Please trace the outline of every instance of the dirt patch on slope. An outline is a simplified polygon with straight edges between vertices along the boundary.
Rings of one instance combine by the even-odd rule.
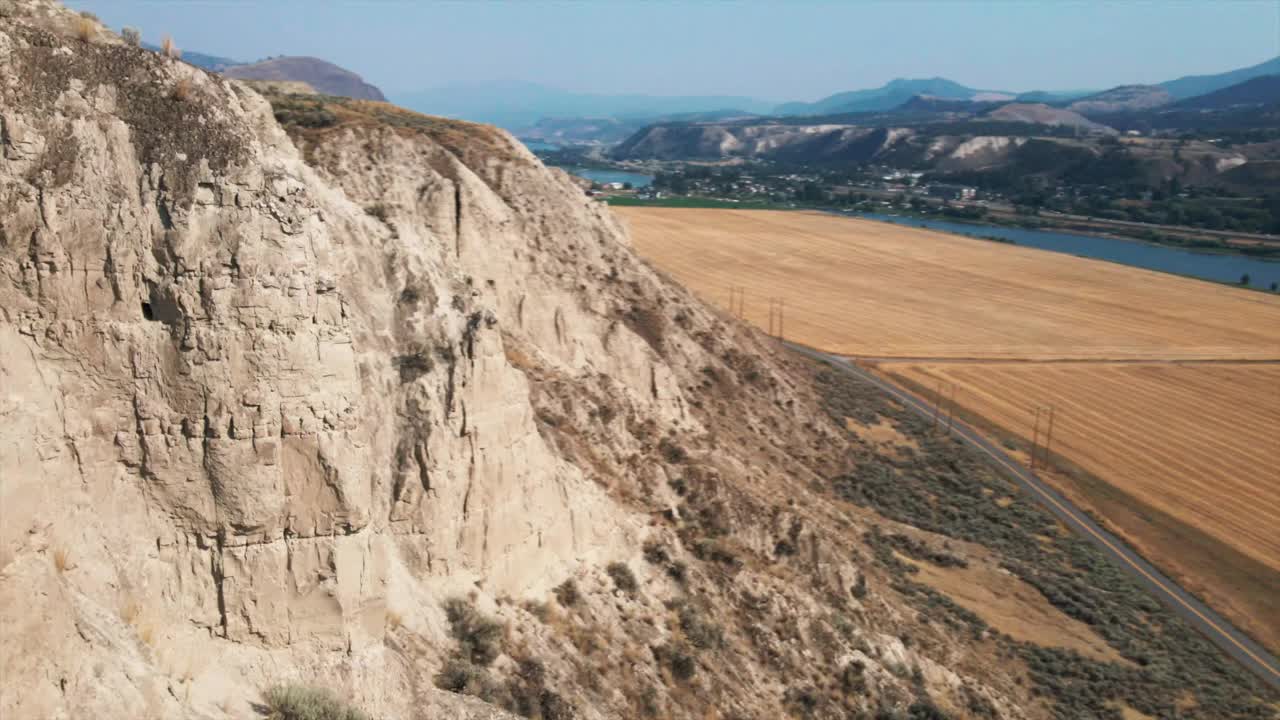
[[[1130,664],[1085,624],[1066,615],[1055,608],[1034,588],[1012,575],[994,568],[972,565],[966,568],[945,568],[926,563],[912,563],[920,570],[914,577],[951,597],[955,602],[979,616],[993,627],[1015,639],[1049,647],[1060,647],[1070,649],[1095,660]]]

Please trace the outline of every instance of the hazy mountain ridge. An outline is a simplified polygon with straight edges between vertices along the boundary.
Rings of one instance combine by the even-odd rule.
[[[1160,83],[1160,86],[1176,99],[1184,99],[1205,94],[1237,84],[1256,77],[1280,73],[1280,55],[1253,66],[1215,74],[1188,76]]]
[[[303,82],[323,94],[369,100],[385,101],[385,96],[379,88],[364,81],[358,74],[320,58],[300,56],[282,56],[248,64],[235,65],[222,70],[223,74],[238,79],[264,81],[294,81]]]
[[[1160,86],[1128,85],[1113,88],[1072,101],[1066,108],[1085,115],[1137,110],[1143,110],[1166,105],[1174,101],[1174,97]]]
[[[776,107],[772,114],[779,115],[829,115],[843,113],[889,110],[900,106],[918,95],[957,100],[971,100],[979,96],[1001,96],[1011,100],[1015,94],[998,91],[975,90],[945,78],[935,77],[922,79],[895,79],[877,88],[842,92],[831,95],[812,103],[798,102],[785,103]]]
[[[1257,106],[1280,105],[1280,73],[1256,77],[1209,93],[1181,100],[1174,104],[1171,109],[1222,110],[1246,106]]]
[[[648,119],[683,113],[712,112],[734,107],[746,112],[767,112],[773,104],[743,96],[654,96],[639,94],[607,94],[571,92],[534,83],[518,82],[503,82],[480,85],[454,86],[400,93],[393,98],[401,105],[421,112],[494,124],[514,131],[534,126],[544,118],[583,118]]]

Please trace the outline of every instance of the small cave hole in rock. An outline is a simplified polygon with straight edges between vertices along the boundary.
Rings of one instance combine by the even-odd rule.
[[[156,319],[151,305],[148,301],[141,303],[142,314],[144,318],[149,321],[155,321]]]

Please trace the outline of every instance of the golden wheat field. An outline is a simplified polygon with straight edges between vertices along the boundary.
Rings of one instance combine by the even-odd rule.
[[[880,363],[879,371],[915,390],[952,396],[961,412],[1017,436],[1025,447],[1038,435],[1042,449],[1047,428],[1044,415],[1036,431],[1034,407],[1054,405],[1053,454],[1062,460],[1048,477],[1079,504],[1094,511],[1142,553],[1266,645],[1280,647],[1280,451],[1280,364],[1192,363],[939,363]]]
[[[954,382],[956,404],[1028,440],[1033,440],[1035,405],[1054,405],[1055,418],[1052,450],[1166,513],[1196,527],[1279,571],[1280,565],[1280,364],[1232,364],[988,363],[880,364],[881,371],[933,389],[944,381],[944,397]],[[1042,443],[1048,425],[1042,420],[1039,431]]]
[[[919,393],[930,396],[941,382],[954,385],[962,415],[1012,447],[1031,444],[1035,405],[1055,405],[1054,470],[1043,475],[1243,629],[1270,647],[1280,647],[1280,334],[1280,297],[1055,253],[880,223],[812,213],[626,207],[614,210],[626,218],[639,253],[701,295],[725,308],[733,285],[745,289],[745,317],[764,329],[770,326],[769,297],[785,298],[785,337],[830,352],[870,358],[881,373]]]
[[[807,212],[618,207],[641,254],[712,303],[727,306],[731,287],[744,288],[746,318],[767,329],[770,297],[784,300],[784,332],[789,339],[840,354],[892,358],[1280,359],[1280,297],[1061,254],[882,223]]]

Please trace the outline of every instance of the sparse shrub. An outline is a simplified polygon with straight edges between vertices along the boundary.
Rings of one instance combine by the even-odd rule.
[[[865,598],[868,591],[867,581],[864,573],[859,572],[858,577],[854,585],[851,589],[851,594],[856,598],[860,600]]]
[[[699,648],[706,649],[718,647],[723,641],[723,632],[720,626],[706,619],[706,616],[690,603],[683,603],[678,612],[681,630],[690,643]]]
[[[55,568],[59,573],[63,573],[68,570],[71,564],[69,551],[64,548],[56,548],[53,553],[53,561]]]
[[[504,632],[503,625],[483,615],[469,602],[460,598],[453,598],[446,601],[444,606],[453,636],[458,643],[461,656],[477,666],[486,667],[501,654],[501,642]]]
[[[798,688],[789,688],[784,695],[784,702],[791,707],[802,717],[812,717],[820,702],[820,694],[812,685]]]
[[[664,546],[655,540],[647,540],[643,546],[643,554],[646,560],[651,563],[660,566],[666,564],[669,558]]]
[[[714,562],[731,567],[736,567],[740,561],[736,550],[728,544],[717,539],[711,538],[703,538],[694,543],[693,554],[701,560]]]
[[[79,40],[83,42],[89,42],[95,37],[97,28],[96,19],[89,16],[82,15],[76,22],[76,35]]]
[[[174,99],[185,102],[191,97],[193,85],[189,78],[184,77],[179,79],[175,84],[173,91],[173,95]]]
[[[268,720],[369,720],[369,716],[347,704],[326,689],[290,684],[274,686],[263,692]]]
[[[683,584],[687,579],[687,564],[681,561],[674,561],[667,568],[667,575],[677,582]]]
[[[907,716],[911,720],[949,720],[950,716],[935,705],[932,700],[926,697],[915,701],[909,706]]]
[[[365,213],[386,224],[390,215],[389,207],[383,203],[376,203],[365,207]]]
[[[659,448],[663,457],[668,463],[675,464],[685,463],[688,459],[688,453],[682,446],[668,438],[663,438],[659,444]]]
[[[552,591],[560,605],[567,608],[575,606],[581,598],[575,582],[572,578],[568,578]]]
[[[841,673],[840,678],[840,685],[843,691],[847,694],[853,695],[862,693],[866,690],[865,667],[864,663],[858,660],[853,660],[846,664]]]
[[[574,716],[573,708],[556,693],[545,686],[546,670],[542,663],[534,658],[525,657],[519,660],[516,675],[508,683],[506,689],[511,701],[507,708],[524,717],[545,720],[568,720]]]
[[[581,655],[585,657],[591,656],[603,647],[597,625],[588,623],[570,624],[568,632],[570,640]]]
[[[613,562],[608,565],[606,570],[617,588],[629,594],[633,594],[637,592],[639,588],[638,582],[633,572],[625,563],[617,562]]]
[[[494,681],[484,667],[478,666],[464,658],[456,657],[448,660],[434,679],[436,687],[451,692],[470,695],[495,704],[509,706],[511,702],[510,696],[502,686]]]
[[[138,29],[130,26],[122,27],[121,34],[122,39],[130,46],[137,47],[141,45],[141,34]]]
[[[640,693],[637,701],[641,714],[645,717],[657,717],[661,714],[662,710],[659,693],[654,686],[650,685],[644,688]]]
[[[283,126],[293,126],[314,129],[331,127],[338,124],[338,117],[325,106],[325,101],[304,97],[269,94],[268,98],[271,102],[275,118]]]
[[[535,617],[541,622],[545,623],[551,618],[551,608],[547,603],[534,601],[526,601],[522,606],[525,610]]]
[[[166,35],[162,40],[161,47],[162,54],[166,57],[177,59],[181,57],[181,52],[174,42],[171,36]]]
[[[662,354],[665,331],[665,320],[662,315],[653,309],[633,305],[623,316],[624,323],[648,344],[655,353]]]
[[[690,680],[696,674],[697,664],[696,659],[686,646],[668,643],[653,649],[654,654],[659,663],[668,668],[673,678],[682,682]]]

